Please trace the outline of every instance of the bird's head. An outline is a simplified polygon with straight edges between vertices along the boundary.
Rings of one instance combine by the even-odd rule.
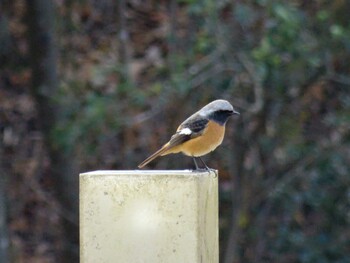
[[[224,125],[230,116],[235,115],[239,115],[239,114],[228,101],[219,99],[212,102],[207,105],[200,110],[202,116],[207,115],[209,118],[210,119],[222,125]]]

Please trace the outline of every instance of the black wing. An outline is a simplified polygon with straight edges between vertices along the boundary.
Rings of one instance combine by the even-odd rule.
[[[197,136],[201,134],[205,129],[206,128],[209,121],[208,119],[203,117],[199,115],[194,115],[187,119],[178,127],[177,131],[179,131],[183,129],[188,128],[192,131],[193,135],[194,134],[200,133]]]
[[[193,138],[195,138],[201,135],[207,126],[209,120],[199,115],[195,115],[187,119],[178,127],[177,131],[171,138],[168,145],[170,147],[168,148],[173,147],[183,143]],[[190,133],[183,133],[182,131],[186,128],[190,130]]]

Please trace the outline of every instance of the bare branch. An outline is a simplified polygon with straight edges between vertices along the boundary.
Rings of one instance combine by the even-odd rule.
[[[257,73],[253,63],[251,63],[247,57],[242,53],[238,53],[240,54],[237,54],[237,57],[244,67],[251,78],[253,83],[254,91],[255,103],[249,107],[249,112],[254,113],[260,112],[264,106],[263,91],[262,81],[258,73]]]

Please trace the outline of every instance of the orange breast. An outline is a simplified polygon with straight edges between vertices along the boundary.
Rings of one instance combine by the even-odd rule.
[[[170,151],[165,154],[183,152],[185,155],[197,157],[198,156],[202,156],[214,150],[222,143],[224,136],[225,130],[225,126],[222,126],[210,120],[206,129],[201,136],[190,140],[169,150]]]

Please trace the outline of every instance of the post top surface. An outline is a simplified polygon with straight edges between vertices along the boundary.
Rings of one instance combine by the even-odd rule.
[[[81,173],[80,174],[81,177],[90,176],[133,176],[131,175],[140,176],[144,176],[142,175],[148,176],[152,175],[153,176],[164,176],[168,175],[175,176],[173,175],[182,176],[215,176],[214,170],[209,172],[209,171],[204,170],[199,171],[193,170],[95,170],[97,171],[92,171]]]

